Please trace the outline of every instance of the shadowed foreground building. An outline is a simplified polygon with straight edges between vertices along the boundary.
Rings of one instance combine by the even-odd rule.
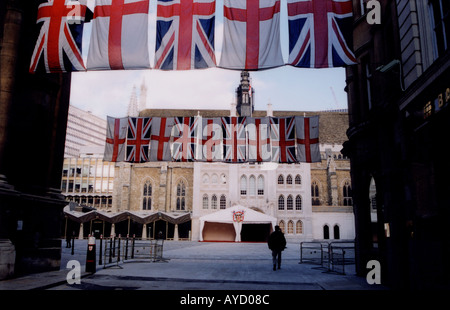
[[[391,0],[381,0],[381,23],[372,25],[367,22],[364,1],[354,0],[354,50],[358,60],[358,65],[348,67],[346,72],[349,107],[349,127],[347,134],[349,139],[344,146],[344,153],[350,157],[356,229],[356,254],[357,272],[363,277],[367,272],[366,263],[374,258],[381,263],[381,283],[397,288],[450,288],[450,241],[447,230],[450,213],[450,198],[448,194],[450,186],[450,167],[443,152],[446,136],[450,129],[450,3],[446,0],[415,1]]]
[[[65,136],[70,90],[71,74],[28,74],[29,66],[37,36],[36,21],[38,3],[34,1],[8,1],[0,1],[0,226],[0,278],[40,271],[59,269],[61,250],[61,228],[62,211],[66,202],[60,192],[61,173],[63,161]]]

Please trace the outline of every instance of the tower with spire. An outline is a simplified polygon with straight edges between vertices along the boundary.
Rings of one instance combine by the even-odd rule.
[[[236,90],[236,108],[239,116],[251,117],[254,110],[254,89],[251,85],[250,75],[248,71],[241,71],[241,79],[240,84]]]
[[[147,88],[145,83],[145,79],[144,78],[140,88],[139,101],[138,98],[136,86],[133,86],[132,95],[131,93],[130,101],[128,106],[128,110],[127,115],[133,117],[138,117],[140,112],[146,109],[147,93]]]

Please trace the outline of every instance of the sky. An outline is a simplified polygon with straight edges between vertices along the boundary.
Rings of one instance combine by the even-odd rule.
[[[72,82],[70,103],[76,107],[88,111],[100,117],[126,117],[131,96],[135,86],[138,98],[141,85],[145,83],[147,90],[146,108],[165,109],[230,109],[230,105],[235,101],[235,91],[239,84],[241,71],[214,68],[184,71],[142,70],[121,70],[76,72],[72,73]],[[255,110],[267,110],[267,104],[271,102],[273,110],[297,111],[315,111],[341,109],[347,109],[347,95],[344,90],[345,84],[345,68],[317,69],[299,68],[285,66],[277,68],[250,72],[252,87],[255,91]],[[223,0],[216,0],[215,55],[219,64],[223,34]],[[156,0],[150,0],[148,45],[150,56],[150,62],[153,68],[156,33]],[[283,57],[286,63],[288,59],[288,33],[286,0],[281,0],[281,41]],[[83,56],[86,64],[91,28],[90,22],[84,25],[83,46]],[[93,0],[88,0],[88,6],[93,9]]]

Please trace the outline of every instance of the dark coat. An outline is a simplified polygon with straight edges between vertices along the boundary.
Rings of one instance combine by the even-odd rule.
[[[286,245],[286,240],[283,233],[280,231],[275,231],[269,236],[268,245],[269,249],[273,251],[282,251],[285,249]]]

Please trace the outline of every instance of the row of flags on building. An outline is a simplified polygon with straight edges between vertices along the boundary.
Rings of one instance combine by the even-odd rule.
[[[266,69],[285,65],[282,57],[280,41],[280,0],[224,0],[224,32],[220,64],[216,62],[214,42],[216,0],[157,0],[155,60],[154,68],[165,70],[187,70],[214,67],[241,70],[253,70]],[[149,69],[150,65],[148,47],[149,0],[95,0],[95,7],[93,13],[88,9],[85,0],[48,0],[39,6],[37,20],[41,28],[35,47],[30,66],[30,72],[34,72],[42,65],[48,73],[73,71],[98,70]],[[288,65],[310,68],[322,68],[337,67],[354,64],[356,60],[351,50],[352,0],[287,0],[287,5],[289,32],[289,56]],[[86,67],[82,58],[82,45],[83,23],[89,21],[93,24]]]
[[[198,117],[141,117],[107,118],[107,135],[104,156],[105,161],[119,162],[123,161],[137,163],[152,161],[207,162],[225,162],[229,163],[262,162],[292,163],[303,162],[308,163],[321,161],[319,146],[319,116],[305,117],[300,116],[284,117],[228,117],[206,118]]]

